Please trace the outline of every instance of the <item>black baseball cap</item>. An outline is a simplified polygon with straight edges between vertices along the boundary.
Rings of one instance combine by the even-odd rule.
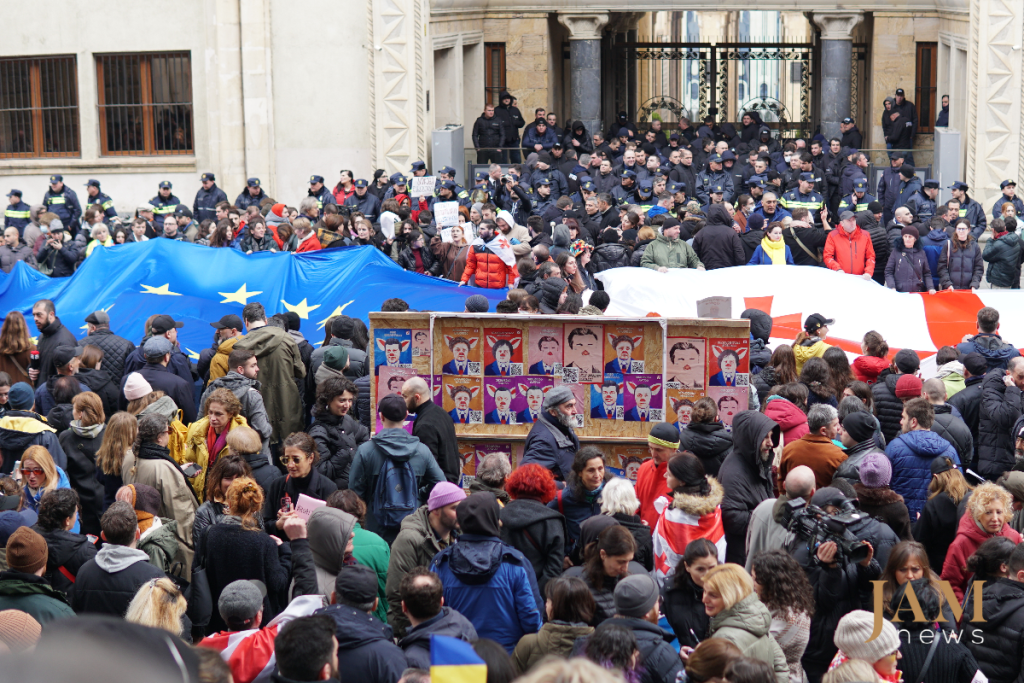
[[[247,178],[247,187],[260,187],[260,179],[255,177]]]
[[[310,178],[309,183],[312,184],[318,183],[322,183],[325,181],[324,180],[323,176],[317,175],[312,175]]]
[[[233,329],[240,330],[244,329],[242,321],[239,316],[233,314],[229,314],[224,316],[218,321],[209,324],[218,330],[223,329]]]
[[[932,475],[937,475],[950,470],[956,469],[954,465],[951,464],[945,456],[939,456],[932,461],[930,466]]]
[[[378,404],[378,412],[386,419],[393,422],[397,422],[405,419],[408,413],[408,408],[403,397],[395,394],[389,394],[382,398]]]
[[[159,184],[159,188],[162,189],[171,189],[173,184],[169,181],[164,180],[166,181],[161,181]]]
[[[211,172],[201,174],[201,181],[216,181],[215,174]]]
[[[184,323],[179,321],[176,322],[171,316],[164,314],[155,316],[151,324],[151,330],[154,335],[164,334],[171,329],[177,328],[179,329],[183,327]]]
[[[897,88],[895,92],[896,95],[903,96],[905,95],[904,89],[901,88]]]
[[[85,322],[96,325],[109,325],[110,321],[109,315],[104,311],[98,310],[91,313],[85,318]]]
[[[89,179],[86,184],[85,187],[94,186],[98,188],[100,187],[100,181],[95,179]]]
[[[806,318],[804,325],[805,332],[815,332],[822,327],[830,327],[835,324],[835,320],[827,318],[821,314],[813,313]]]
[[[53,358],[54,366],[58,368],[66,366],[74,358],[81,356],[84,351],[84,347],[78,346],[58,346],[53,353]]]

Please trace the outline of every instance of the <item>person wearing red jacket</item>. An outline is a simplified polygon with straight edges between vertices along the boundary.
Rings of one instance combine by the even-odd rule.
[[[484,221],[480,224],[478,235],[468,252],[465,269],[460,282],[460,286],[466,285],[473,276],[475,276],[475,286],[480,288],[499,289],[513,286],[518,276],[515,264],[515,258],[510,246],[503,236],[496,240],[497,230],[493,221]]]
[[[322,248],[321,244],[317,236],[310,223],[309,219],[301,217],[292,222],[298,241],[298,245],[294,253],[312,252]]]
[[[875,254],[870,235],[859,227],[852,212],[846,211],[840,215],[840,228],[832,230],[827,237],[823,256],[825,265],[830,269],[864,277],[868,280],[872,279],[875,265]]]
[[[648,437],[648,447],[652,457],[644,462],[638,470],[635,491],[640,503],[639,514],[643,523],[652,530],[656,527],[660,514],[654,503],[660,497],[672,498],[672,491],[665,478],[668,462],[680,447],[680,435],[672,423],[661,422],[653,426]]]

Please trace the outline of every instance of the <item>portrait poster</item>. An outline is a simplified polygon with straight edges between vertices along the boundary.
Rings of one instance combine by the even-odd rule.
[[[705,378],[706,340],[702,338],[670,337],[666,341],[668,351],[667,356],[668,364],[666,370],[666,387],[672,389],[693,389],[702,390],[706,387]]]
[[[526,361],[528,365],[528,375],[541,376],[553,376],[560,373],[562,362],[562,331],[561,326],[530,325],[528,332],[529,343],[526,353]]]
[[[480,378],[463,376],[443,375],[442,379],[443,389],[443,408],[452,417],[454,424],[483,424],[483,401]]]
[[[515,328],[484,328],[484,374],[488,376],[503,377],[517,377],[523,375],[522,330]]]
[[[547,377],[528,377],[517,378],[516,384],[523,409],[516,415],[517,424],[524,424],[531,425],[537,421],[542,413],[544,396],[553,385],[553,378]]]
[[[375,368],[379,372],[379,368],[383,366],[390,367],[411,367],[412,361],[412,340],[411,329],[374,329],[374,348]]]
[[[708,386],[735,387],[746,387],[749,383],[749,339],[728,338],[726,339],[709,339],[710,354],[708,356]]]
[[[465,441],[458,441],[458,449],[461,468],[459,486],[467,490],[469,486],[475,479],[477,458],[476,457],[476,448],[472,443]]]
[[[412,339],[412,357],[429,357],[431,354],[431,347],[429,329],[411,329]]]
[[[680,432],[690,424],[694,403],[704,395],[702,391],[673,388],[666,388],[666,400],[665,405],[666,421],[673,423]]]
[[[443,380],[442,375],[436,374],[431,375],[431,389],[433,397],[433,400],[435,404],[443,407]]]
[[[661,375],[655,374],[637,374],[626,376],[623,382],[625,386],[623,404],[624,420],[630,422],[662,422],[664,417]]]
[[[487,457],[495,454],[503,456],[509,462],[510,466],[514,466],[512,443],[501,443],[481,442],[475,444],[474,448],[476,461],[477,465]]]
[[[623,420],[623,405],[624,395],[623,376],[618,373],[605,373],[601,383],[594,383],[590,385],[590,415],[591,419],[612,420]]]
[[[456,327],[445,329],[442,351],[442,371],[443,375],[476,376],[481,375],[480,358],[480,338],[479,329],[475,327]]]
[[[646,446],[634,445],[613,445],[608,460],[608,469],[618,476],[626,478],[632,483],[636,483],[639,469],[643,462],[650,458],[650,453]]]
[[[716,402],[721,422],[731,431],[732,421],[736,414],[742,410],[746,410],[749,403],[749,389],[745,387],[711,387],[706,394]]]
[[[587,414],[588,406],[586,398],[589,389],[586,385],[578,383],[568,383],[561,377],[554,378],[554,386],[567,386],[572,392],[576,401],[575,423],[572,425],[576,429],[583,429],[586,423],[585,415]]]
[[[418,372],[412,368],[381,366],[377,378],[377,388],[376,399],[378,404],[383,397],[389,394],[402,395],[402,387],[406,380],[414,376],[418,376]],[[415,419],[415,414],[409,414],[404,422],[404,427],[407,432],[412,433],[412,426]],[[384,428],[380,415],[375,409],[375,434]]]
[[[522,410],[523,401],[520,396],[517,378],[503,377],[485,377],[484,382],[484,424],[517,425],[517,413]]]
[[[643,327],[631,325],[604,325],[604,373],[636,374],[644,372],[644,346]]]
[[[564,324],[563,359],[563,376],[566,382],[595,383],[600,383],[604,379],[602,356],[602,342],[603,326],[574,323]]]

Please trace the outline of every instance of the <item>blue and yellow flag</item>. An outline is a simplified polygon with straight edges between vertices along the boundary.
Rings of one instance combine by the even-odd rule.
[[[431,662],[430,675],[432,683],[486,683],[487,677],[487,667],[485,662],[474,650],[471,644],[453,637],[436,635],[430,635],[430,654]]]

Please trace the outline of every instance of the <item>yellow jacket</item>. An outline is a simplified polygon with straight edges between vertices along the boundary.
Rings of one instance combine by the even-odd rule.
[[[796,369],[798,376],[805,362],[813,357],[822,357],[826,350],[832,347],[827,344],[819,339],[819,340],[808,346],[801,344],[794,344],[792,348],[795,356]]]
[[[190,425],[185,442],[185,452],[182,463],[197,463],[202,469],[192,480],[192,485],[200,502],[204,502],[206,477],[210,459],[206,440],[210,425],[209,417],[205,416]],[[229,431],[239,426],[248,426],[245,418],[240,415],[234,417],[228,427]],[[217,458],[227,455],[228,449],[226,445],[221,452],[217,454]]]
[[[211,359],[209,371],[209,382],[226,375],[229,370],[228,365],[228,358],[236,343],[241,337],[233,337],[222,342],[219,346],[213,358]]]

